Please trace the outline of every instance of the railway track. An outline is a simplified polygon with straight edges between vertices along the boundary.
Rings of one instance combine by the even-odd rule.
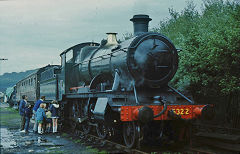
[[[171,153],[182,153],[191,154],[195,153],[202,154],[214,154],[216,153],[209,150],[202,149],[198,147],[184,147],[175,149],[172,147],[171,146],[167,147],[155,146],[149,147],[147,146],[140,149],[130,149],[124,145],[120,144],[122,143],[117,143],[117,142],[99,138],[99,137],[93,134],[84,134],[84,132],[79,130],[77,130],[70,132],[65,132],[71,135],[71,137],[75,138],[76,139],[80,139],[80,142],[87,147],[95,148],[99,150],[97,151],[106,151],[109,153],[129,153],[138,154],[157,153],[166,153],[164,152]],[[168,148],[171,147],[170,149]]]
[[[194,147],[190,147],[192,148],[188,148],[184,150],[184,153],[191,154],[217,154],[217,152],[215,152],[208,150],[200,148]]]
[[[79,130],[75,130],[74,133],[70,132],[66,132],[69,134],[73,137],[79,139],[80,139],[81,143],[85,145],[86,146],[98,149],[99,151],[103,151],[103,150],[108,152],[109,153],[126,153],[143,154],[147,154],[148,152],[143,151],[136,149],[130,149],[127,147],[121,144],[106,139],[102,139],[97,136],[96,136],[92,134],[84,134],[84,132]]]
[[[76,129],[66,132],[66,133],[70,134],[70,136],[76,139],[80,139],[80,142],[84,145],[88,147],[96,148],[100,151],[106,151],[109,153],[132,153],[136,154],[157,153],[162,153],[166,152],[171,153],[177,152],[189,154],[209,154],[226,153],[230,153],[234,154],[239,152],[240,150],[239,140],[238,136],[235,136],[235,138],[231,138],[234,136],[226,136],[226,137],[222,139],[220,135],[217,136],[221,138],[221,139],[216,138],[212,135],[205,133],[204,135],[200,133],[195,134],[193,137],[193,142],[192,146],[184,146],[184,145],[180,148],[178,147],[176,148],[169,145],[165,146],[154,146],[150,147],[146,146],[142,147],[139,149],[130,149],[126,146],[122,144],[120,140],[114,140],[102,139],[97,136],[94,132],[91,134],[84,134],[84,132],[78,129]]]
[[[211,149],[213,149],[219,153],[219,152],[224,153],[240,153],[240,129],[233,128],[223,127],[212,125],[199,125],[199,124],[194,126],[198,132],[194,134],[194,143],[197,145],[199,145],[207,147]]]

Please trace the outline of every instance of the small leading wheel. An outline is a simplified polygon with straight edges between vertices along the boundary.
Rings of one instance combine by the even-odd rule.
[[[124,141],[127,147],[131,148],[136,146],[138,135],[137,128],[134,122],[127,122],[123,124],[123,135]]]
[[[98,123],[96,127],[96,129],[97,133],[100,138],[105,139],[107,138],[107,134],[108,132],[106,126],[102,123]]]
[[[83,122],[82,127],[84,134],[89,134],[91,130],[91,127],[88,123],[88,121],[84,121],[86,122]]]

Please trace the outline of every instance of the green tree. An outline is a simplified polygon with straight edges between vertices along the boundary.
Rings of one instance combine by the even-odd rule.
[[[238,1],[229,1],[225,2],[221,0],[205,0],[203,8],[201,12],[196,11],[193,2],[189,2],[186,8],[181,13],[177,12],[172,9],[169,10],[171,17],[169,20],[160,22],[159,28],[155,28],[154,31],[162,33],[169,37],[177,47],[179,47],[184,50],[179,53],[180,59],[179,69],[174,79],[174,83],[179,89],[190,90],[194,95],[207,96],[226,96],[237,91],[240,92],[240,16],[239,18],[240,10],[240,6]]]

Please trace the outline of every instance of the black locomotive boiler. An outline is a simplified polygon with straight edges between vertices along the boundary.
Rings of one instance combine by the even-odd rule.
[[[40,87],[40,92],[45,92],[53,89],[54,98],[58,100],[61,106],[60,111],[61,123],[65,126],[70,125],[74,128],[81,128],[85,133],[89,133],[94,128],[100,138],[109,138],[117,136],[122,136],[125,143],[128,147],[133,147],[145,141],[157,141],[161,142],[171,140],[175,141],[184,136],[184,131],[187,127],[185,122],[203,116],[207,116],[208,105],[198,105],[176,90],[168,85],[169,81],[174,77],[178,67],[178,51],[170,40],[166,37],[158,33],[148,32],[148,24],[152,19],[147,15],[134,15],[132,19],[134,30],[134,36],[131,38],[120,43],[117,40],[116,33],[107,33],[107,40],[102,40],[101,43],[89,42],[78,44],[66,50],[60,54],[61,58],[61,67],[56,67],[49,71],[47,70],[40,75],[45,76],[54,77],[54,82],[51,80],[44,80],[44,85],[49,85]]]

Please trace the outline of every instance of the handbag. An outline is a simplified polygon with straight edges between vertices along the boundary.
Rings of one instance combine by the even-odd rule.
[[[49,110],[46,114],[47,118],[51,118],[52,114]]]

